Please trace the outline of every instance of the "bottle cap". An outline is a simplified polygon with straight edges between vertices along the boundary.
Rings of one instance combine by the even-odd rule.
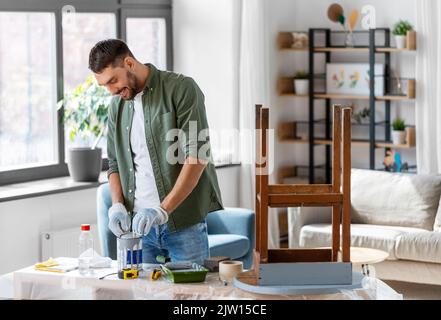
[[[82,224],[81,226],[81,230],[84,231],[90,231],[90,225],[88,224]]]

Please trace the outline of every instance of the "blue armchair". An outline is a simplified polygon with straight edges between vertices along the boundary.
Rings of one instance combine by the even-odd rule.
[[[210,256],[227,256],[235,260],[243,261],[244,268],[248,269],[252,267],[252,254],[255,242],[254,228],[255,220],[255,216],[253,210],[238,208],[225,208],[224,210],[220,210],[209,213],[206,219],[208,230],[208,237],[210,252]],[[108,183],[104,183],[98,188],[97,195],[97,212],[98,226],[108,225],[108,210],[112,204]],[[99,232],[102,254],[116,260],[116,238],[108,228],[99,228]]]

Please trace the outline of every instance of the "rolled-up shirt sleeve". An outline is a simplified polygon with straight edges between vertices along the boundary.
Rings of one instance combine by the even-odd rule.
[[[119,172],[118,168],[118,164],[116,159],[115,136],[116,114],[115,110],[115,106],[111,102],[108,112],[108,124],[107,143],[107,147],[108,167],[107,175],[108,179],[112,173],[117,173]]]

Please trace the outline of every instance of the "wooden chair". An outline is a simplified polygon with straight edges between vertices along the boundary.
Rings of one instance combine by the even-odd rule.
[[[269,109],[257,104],[256,109],[256,206],[256,245],[254,255],[254,269],[255,275],[259,280],[259,265],[268,263],[313,262],[337,262],[340,245],[340,224],[342,224],[342,262],[350,263],[350,183],[351,161],[351,108],[343,108],[339,105],[333,105],[333,153],[332,184],[318,185],[269,185],[268,178],[269,159],[268,148]],[[268,208],[303,207],[301,206],[318,207],[332,207],[332,249],[321,248],[313,249],[268,249]]]

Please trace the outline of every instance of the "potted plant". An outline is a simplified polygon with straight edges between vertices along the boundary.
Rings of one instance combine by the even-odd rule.
[[[102,150],[97,147],[106,130],[108,116],[107,114],[111,96],[109,92],[104,88],[98,85],[92,75],[86,78],[84,83],[80,84],[77,88],[66,94],[64,98],[58,102],[58,109],[64,107],[63,122],[65,126],[65,131],[68,135],[71,141],[75,142],[75,146],[69,148],[67,156],[68,169],[71,176],[74,181],[98,181],[102,166]]]
[[[407,47],[406,38],[407,40],[407,32],[412,31],[413,31],[413,27],[409,22],[404,20],[401,20],[395,24],[392,32],[395,37],[396,43],[398,49],[403,49]]]
[[[402,118],[398,117],[393,121],[392,126],[393,129],[392,134],[392,140],[393,144],[398,145],[405,144],[405,122]]]
[[[301,95],[305,95],[309,94],[309,75],[307,72],[303,71],[299,71],[295,74],[294,79],[294,89],[296,94]]]

